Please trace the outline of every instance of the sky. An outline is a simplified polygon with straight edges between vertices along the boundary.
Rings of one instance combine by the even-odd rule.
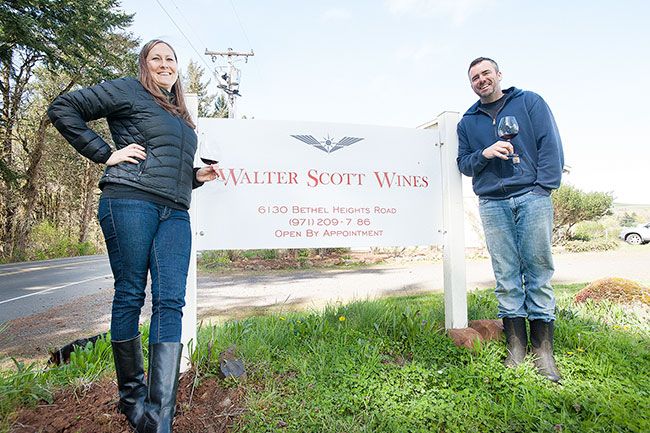
[[[465,112],[477,99],[470,86],[466,71],[471,60],[482,55],[498,61],[503,77],[502,88],[513,86],[539,93],[551,107],[562,137],[566,163],[572,170],[562,180],[585,191],[611,192],[617,203],[650,204],[650,184],[647,173],[650,165],[650,115],[645,106],[650,98],[650,3],[645,0],[598,1],[450,0],[272,0],[123,0],[120,8],[135,15],[131,31],[143,43],[156,37],[168,41],[176,50],[182,72],[191,59],[204,68],[206,81],[224,61],[213,62],[204,50],[254,52],[247,62],[236,63],[241,72],[240,93],[236,109],[237,117],[271,120],[315,121],[407,127],[416,127],[432,120],[445,111]],[[212,78],[210,93],[217,93],[216,80]]]

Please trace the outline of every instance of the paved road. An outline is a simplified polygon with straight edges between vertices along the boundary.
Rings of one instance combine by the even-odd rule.
[[[201,274],[198,281],[199,315],[227,315],[234,309],[265,308],[274,305],[308,305],[319,306],[327,302],[344,301],[384,296],[388,294],[401,294],[440,290],[443,286],[442,263],[409,263],[389,264],[366,269],[293,272],[274,272],[263,275],[214,276]],[[88,256],[37,262],[20,263],[0,266],[0,323],[17,318],[31,315],[72,302],[81,297],[94,296],[111,297],[113,283],[107,256]],[[650,284],[650,245],[631,247],[627,246],[615,251],[555,255],[556,269],[554,283],[587,282],[609,276],[620,276]],[[467,289],[490,287],[494,284],[489,260],[467,260]]]
[[[54,306],[64,304],[84,295],[90,295],[98,293],[101,289],[112,286],[112,276],[107,256],[88,256],[32,262],[28,262],[0,265],[0,323],[9,320],[38,313]]]

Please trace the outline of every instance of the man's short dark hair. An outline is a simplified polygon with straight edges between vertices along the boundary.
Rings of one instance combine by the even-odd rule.
[[[470,63],[468,70],[468,74],[471,68],[477,64],[478,64],[484,61],[487,61],[493,64],[494,67],[496,72],[499,72],[499,68],[497,63],[493,59],[485,57],[478,57]]]

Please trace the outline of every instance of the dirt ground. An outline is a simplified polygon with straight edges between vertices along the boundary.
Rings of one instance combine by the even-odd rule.
[[[125,417],[117,411],[117,387],[114,380],[103,378],[101,380],[76,389],[67,388],[56,393],[52,404],[42,403],[34,409],[22,410],[17,413],[10,433],[128,433],[132,431]],[[229,431],[236,423],[238,417],[243,413],[244,387],[223,388],[218,380],[212,378],[201,382],[196,388],[192,386],[194,375],[190,370],[183,375],[180,381],[177,399],[177,410],[173,426],[175,433],[221,433]]]

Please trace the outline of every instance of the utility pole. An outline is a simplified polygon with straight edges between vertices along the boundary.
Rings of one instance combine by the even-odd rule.
[[[211,56],[211,60],[215,63],[218,57],[225,57],[229,66],[219,66],[215,71],[215,75],[219,83],[217,87],[221,89],[228,95],[229,109],[229,118],[235,118],[235,107],[236,97],[242,96],[239,92],[239,86],[241,75],[241,71],[233,64],[242,56],[247,64],[248,57],[254,56],[252,48],[250,53],[234,52],[231,47],[225,52],[210,51],[206,49],[205,55]]]

